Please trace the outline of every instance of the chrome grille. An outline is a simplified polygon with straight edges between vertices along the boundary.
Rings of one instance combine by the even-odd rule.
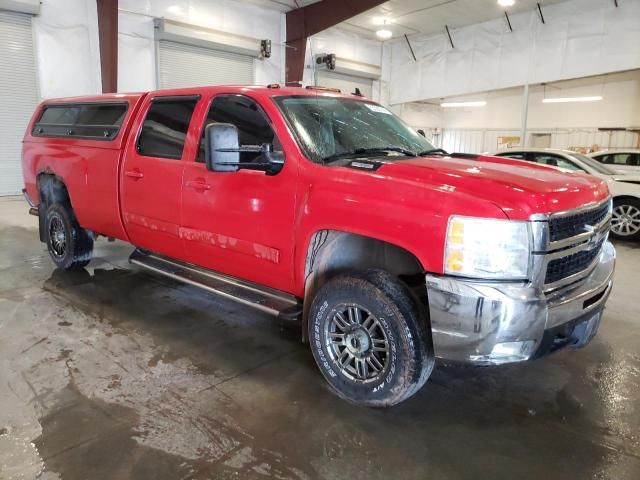
[[[602,238],[593,249],[580,251],[548,262],[545,280],[545,284],[551,284],[578,273],[588,268],[592,263],[600,252],[605,240]]]
[[[607,216],[609,212],[609,204],[607,202],[593,209],[571,215],[567,215],[556,218],[552,217],[549,221],[549,234],[551,242],[563,240],[580,234],[585,232],[585,225],[593,226],[601,223]]]
[[[551,291],[579,281],[589,275],[593,268],[608,236],[610,224],[610,201],[596,205],[547,216],[547,252],[544,256],[544,267],[543,274],[545,290]]]

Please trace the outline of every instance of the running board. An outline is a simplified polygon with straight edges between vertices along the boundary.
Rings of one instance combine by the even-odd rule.
[[[302,305],[297,298],[289,294],[257,285],[252,283],[177,260],[136,249],[129,258],[130,263],[181,282],[204,289],[209,292],[235,301],[288,321],[298,321],[302,315]]]

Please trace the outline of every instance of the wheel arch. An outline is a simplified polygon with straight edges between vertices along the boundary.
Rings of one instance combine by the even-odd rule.
[[[302,325],[302,338],[305,343],[308,339],[307,331],[309,310],[316,293],[328,280],[342,273],[359,270],[380,269],[386,271],[394,276],[406,279],[416,279],[423,286],[425,269],[415,254],[405,248],[390,242],[372,237],[340,230],[326,229],[314,232],[308,244],[304,269],[304,295]]]
[[[621,200],[629,199],[638,202],[640,202],[640,197],[635,196],[630,194],[620,194],[622,195],[613,196],[611,201],[615,202]]]

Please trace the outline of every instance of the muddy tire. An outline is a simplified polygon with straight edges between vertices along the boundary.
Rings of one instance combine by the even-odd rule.
[[[311,306],[308,325],[311,347],[316,362],[332,389],[342,398],[354,404],[373,407],[388,407],[401,402],[417,392],[424,384],[433,370],[434,362],[432,343],[426,320],[414,297],[403,283],[384,271],[373,270],[365,272],[338,276],[329,281],[319,290]]]
[[[610,234],[612,238],[619,240],[635,241],[640,240],[640,200],[635,198],[626,198],[613,199],[613,210]]]
[[[50,256],[57,267],[67,270],[81,269],[90,262],[93,248],[93,240],[90,233],[80,227],[70,208],[59,203],[53,203],[47,207],[45,214],[45,239]]]

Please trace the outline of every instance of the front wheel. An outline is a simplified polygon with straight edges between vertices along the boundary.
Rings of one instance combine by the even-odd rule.
[[[623,198],[621,199],[614,199],[611,223],[611,236],[616,239],[621,240],[640,240],[640,200],[635,198]]]
[[[45,234],[47,247],[50,255],[57,267],[67,270],[80,269],[87,265],[92,258],[93,240],[90,233],[80,227],[70,209],[60,203],[53,203],[47,207],[45,215]]]
[[[355,404],[376,407],[392,406],[410,397],[424,385],[435,365],[431,338],[416,302],[406,286],[394,277],[383,271],[374,270],[359,274],[342,275],[331,280],[320,289],[311,306],[309,321],[309,336],[314,357],[322,373],[334,391],[341,397]]]

